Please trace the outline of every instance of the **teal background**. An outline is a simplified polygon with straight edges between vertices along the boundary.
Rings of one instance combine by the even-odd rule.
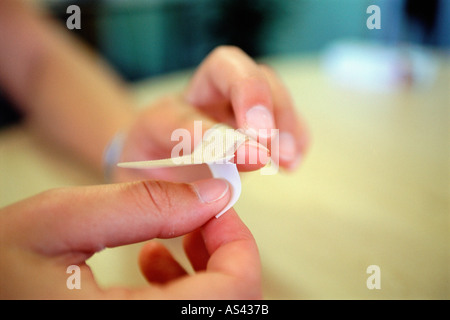
[[[403,11],[405,0],[218,0],[116,0],[114,1],[66,1],[50,2],[52,10],[64,21],[69,16],[65,13],[68,3],[80,5],[82,12],[82,28],[80,35],[89,41],[127,80],[134,80],[171,71],[195,66],[216,46],[224,44],[238,45],[253,57],[319,52],[334,41],[342,39],[354,39],[395,43],[406,41],[430,44],[448,49],[450,42],[449,38],[450,0],[440,0],[436,26],[431,39],[424,40],[419,27],[407,22]],[[381,8],[382,30],[368,30],[365,22],[369,16],[366,12],[367,6],[374,4]]]

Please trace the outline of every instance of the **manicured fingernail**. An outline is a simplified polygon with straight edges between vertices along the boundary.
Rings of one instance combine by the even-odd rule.
[[[219,200],[225,196],[229,189],[228,182],[222,179],[204,179],[206,180],[195,181],[192,185],[200,200],[205,203],[211,203]]]
[[[246,113],[246,123],[247,129],[255,131],[258,136],[265,138],[270,137],[272,133],[272,129],[276,128],[275,127],[274,119],[272,113],[265,107],[261,105],[257,105],[249,109]]]
[[[297,154],[296,142],[294,138],[290,133],[286,132],[281,132],[279,135],[279,156],[283,161],[288,162],[292,162],[297,159],[298,155]]]

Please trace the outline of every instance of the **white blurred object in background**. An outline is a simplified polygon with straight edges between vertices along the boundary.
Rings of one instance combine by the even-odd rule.
[[[397,91],[403,88],[411,87],[415,89],[420,88],[426,88],[433,84],[436,77],[438,62],[433,53],[426,49],[418,46],[406,45],[391,46],[368,42],[339,41],[329,46],[325,51],[322,57],[322,65],[326,74],[334,82],[345,87],[363,91],[382,92],[387,93]]]

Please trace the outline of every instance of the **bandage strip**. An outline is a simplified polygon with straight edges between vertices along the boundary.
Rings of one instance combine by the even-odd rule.
[[[118,166],[123,168],[146,169],[189,165],[198,164],[207,164],[214,178],[222,178],[229,182],[231,189],[231,197],[228,205],[215,216],[217,218],[230,209],[239,199],[241,192],[241,182],[238,170],[236,164],[231,162],[237,149],[243,143],[251,139],[240,131],[224,125],[220,124],[208,130],[205,134],[201,142],[194,150],[191,154],[182,156],[156,160],[118,163]]]

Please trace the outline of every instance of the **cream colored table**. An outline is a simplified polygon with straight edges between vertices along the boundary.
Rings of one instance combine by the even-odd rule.
[[[328,81],[316,58],[293,57],[289,59],[274,59],[270,61],[291,90],[299,110],[309,122],[313,138],[313,144],[300,169],[293,174],[280,173],[274,176],[263,176],[256,172],[243,174],[243,193],[235,208],[253,232],[259,245],[263,267],[264,295],[270,299],[450,299],[449,286],[449,83],[450,65],[441,61],[439,77],[432,87],[419,90],[403,90],[389,94],[362,92],[342,88]],[[37,144],[20,126],[0,133],[0,206],[5,205],[49,188],[70,185],[99,183],[98,179],[92,176],[76,163]],[[88,261],[102,286],[121,285],[139,286],[145,283],[137,268],[136,260],[141,243],[120,248],[106,249]],[[142,82],[135,87],[136,96],[141,105],[166,92],[182,88],[191,74],[184,72]],[[180,239],[165,241],[185,264],[179,245]],[[371,276],[379,275],[380,289],[368,289],[366,280]],[[366,273],[369,265],[379,266],[379,274]]]

